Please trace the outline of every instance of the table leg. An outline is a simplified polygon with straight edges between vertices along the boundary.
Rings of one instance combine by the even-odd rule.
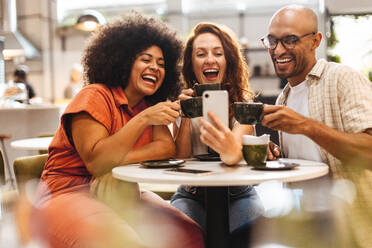
[[[228,187],[205,187],[205,198],[206,220],[206,248],[229,248],[229,200]]]

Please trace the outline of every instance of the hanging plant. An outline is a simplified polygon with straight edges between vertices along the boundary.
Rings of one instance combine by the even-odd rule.
[[[341,59],[339,55],[333,54],[331,50],[334,48],[339,41],[338,41],[334,27],[334,21],[333,17],[330,17],[329,35],[327,37],[327,43],[328,49],[327,56],[327,60],[332,62],[341,63]]]
[[[339,55],[334,55],[328,54],[327,56],[327,60],[330,61],[338,63],[341,63],[341,59]]]
[[[330,34],[327,40],[327,44],[330,49],[331,47],[331,49],[335,47],[335,46],[338,42],[334,28],[334,21],[332,16],[330,19]]]

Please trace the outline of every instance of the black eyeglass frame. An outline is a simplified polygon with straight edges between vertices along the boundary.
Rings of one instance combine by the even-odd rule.
[[[270,43],[268,37],[268,35],[260,39],[263,45],[266,49],[270,49],[272,50],[276,49],[279,42],[281,42],[282,46],[287,49],[293,49],[298,42],[303,38],[310,35],[314,35],[318,32],[311,32],[301,36],[293,35],[295,34],[288,35],[284,37],[280,38],[274,38],[275,40],[275,45],[274,47],[270,47]],[[289,38],[289,37],[293,37],[294,39],[293,44],[288,45],[288,43],[286,46],[284,39]],[[265,40],[267,40],[267,44],[266,44]],[[268,47],[267,45],[268,43],[269,45]]]

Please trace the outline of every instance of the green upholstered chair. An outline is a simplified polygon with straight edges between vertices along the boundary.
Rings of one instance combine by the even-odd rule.
[[[31,179],[36,179],[40,178],[42,172],[46,161],[49,154],[41,154],[39,155],[29,156],[17,158],[14,162],[13,167],[14,165],[14,170],[17,181],[19,185]],[[148,184],[140,183],[140,188],[149,190],[157,194],[161,197],[166,200],[170,200],[171,196],[174,194],[177,189],[178,185]],[[0,175],[1,173],[1,167],[0,169]]]
[[[20,157],[14,160],[14,164],[13,165],[14,171],[18,185],[19,185],[32,179],[39,179],[41,175],[46,161],[48,156],[48,154],[39,154],[41,155],[37,155],[22,157]]]

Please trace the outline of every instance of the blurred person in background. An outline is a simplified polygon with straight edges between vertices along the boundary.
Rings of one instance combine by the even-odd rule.
[[[117,166],[154,159],[167,159],[175,155],[175,145],[167,125],[174,121],[179,115],[180,104],[165,100],[176,98],[180,90],[178,64],[183,44],[170,29],[162,22],[152,18],[147,18],[137,13],[133,13],[124,19],[104,26],[91,37],[82,59],[87,85],[74,97],[61,118],[61,124],[54,137],[49,149],[49,156],[42,174],[38,190],[38,201],[32,216],[32,222],[34,237],[52,247],[132,247],[181,248],[204,247],[202,230],[193,220],[152,192],[140,190],[137,184],[114,179],[110,171]]]
[[[72,69],[71,70],[70,75],[70,79],[69,84],[65,87],[64,92],[64,98],[67,99],[71,99],[81,90],[83,86],[82,77],[82,73],[83,69],[81,65],[79,64],[74,64]]]
[[[372,223],[371,212],[372,176],[371,171],[372,155],[372,84],[362,74],[347,66],[316,58],[316,50],[319,46],[323,35],[318,30],[318,22],[316,14],[309,8],[297,5],[291,5],[278,10],[270,20],[269,33],[262,40],[270,55],[277,75],[283,79],[287,79],[288,83],[278,97],[276,105],[265,105],[262,124],[272,129],[280,131],[281,148],[284,157],[320,161],[329,165],[333,179],[348,178],[356,185],[356,197],[349,211],[345,216],[350,216],[348,227],[352,227],[348,233],[353,233],[359,246],[372,247]]]
[[[31,99],[35,97],[36,95],[36,94],[32,86],[28,81],[27,76],[29,72],[29,68],[25,65],[20,65],[18,66],[17,66],[15,71],[14,72],[14,83],[21,83],[25,85],[27,90],[28,99]]]
[[[29,70],[29,68],[25,65],[18,65],[15,70],[13,74],[13,80],[10,80],[5,86],[3,90],[2,88],[2,98],[23,103],[30,103],[31,98],[32,100],[36,95],[34,90],[31,84],[28,83],[27,77]]]
[[[208,145],[219,154],[223,162],[229,165],[234,165],[242,159],[242,134],[254,134],[254,127],[250,125],[243,125],[234,120],[231,103],[252,100],[253,94],[250,90],[248,79],[248,67],[240,51],[235,35],[227,28],[211,23],[200,23],[195,27],[186,42],[183,59],[183,68],[182,72],[186,87],[179,96],[180,100],[191,98],[194,94],[193,86],[197,84],[222,83],[222,89],[229,91],[229,127],[224,126],[222,130],[218,130],[210,126],[215,132],[219,132],[221,139],[206,142],[201,131],[201,125],[198,119],[182,118],[180,124],[174,123],[174,133],[177,150],[176,157],[183,158],[192,157],[199,154],[206,154]],[[236,238],[232,238],[232,247],[246,247],[248,236],[245,228],[261,214],[262,206],[254,188],[250,186],[241,186],[237,187],[229,187],[230,201],[230,230]],[[204,205],[204,187],[179,186],[177,193],[172,197],[171,204],[185,213],[206,229],[206,215]],[[211,119],[216,120],[217,116],[213,115]],[[243,235],[234,235],[241,232]]]

